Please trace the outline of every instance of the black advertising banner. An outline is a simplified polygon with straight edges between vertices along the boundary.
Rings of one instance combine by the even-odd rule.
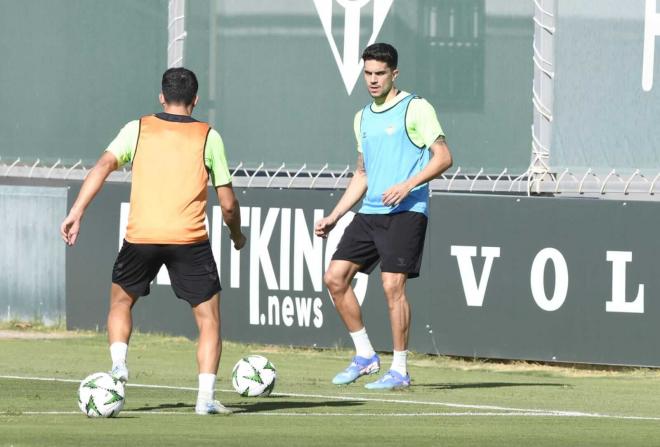
[[[660,366],[660,352],[655,343],[659,335],[660,299],[656,260],[660,245],[654,231],[660,219],[660,208],[651,203],[594,200],[446,194],[432,196],[421,278],[410,280],[406,291],[412,307],[411,350],[452,355],[536,360]],[[221,302],[223,336],[230,340],[319,347],[350,346],[350,338],[335,311],[322,278],[352,212],[344,217],[326,241],[313,236],[313,223],[333,208],[342,191],[269,189],[236,189],[241,206],[242,226],[249,243],[240,252],[233,250],[215,198],[208,209],[208,228],[223,287]],[[87,212],[79,243],[67,251],[67,321],[70,328],[104,328],[112,266],[122,238],[128,215],[129,184],[108,184]],[[196,337],[196,329],[187,303],[175,298],[164,268],[152,284],[150,296],[140,299],[134,310],[136,328]],[[365,323],[377,350],[391,350],[391,333],[378,269],[370,276],[359,274],[353,284],[364,311]],[[78,194],[75,187],[70,190],[70,201]]]

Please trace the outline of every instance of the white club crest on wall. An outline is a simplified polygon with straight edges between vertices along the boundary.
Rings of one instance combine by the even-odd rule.
[[[361,14],[364,7],[373,1],[373,13],[372,30],[367,45],[374,44],[394,0],[313,0],[321,21],[323,28],[339,70],[348,95],[351,94],[364,65],[361,56],[360,38],[361,22]],[[344,28],[343,53],[340,54],[332,33],[332,12],[335,5],[344,8]]]

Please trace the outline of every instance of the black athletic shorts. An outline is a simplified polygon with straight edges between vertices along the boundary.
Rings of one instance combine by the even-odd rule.
[[[144,296],[150,294],[150,284],[154,279],[163,264],[168,268],[172,288],[177,297],[186,301],[194,306],[208,300],[221,290],[216,263],[208,240],[191,244],[133,244],[125,240],[115,262],[112,275],[112,282],[117,284],[130,294],[137,296]]]
[[[382,272],[407,273],[409,278],[415,278],[419,276],[427,223],[427,217],[422,213],[408,211],[394,214],[356,214],[351,222],[346,228],[332,259],[337,260],[347,260],[361,265],[360,272],[371,273],[380,260]]]

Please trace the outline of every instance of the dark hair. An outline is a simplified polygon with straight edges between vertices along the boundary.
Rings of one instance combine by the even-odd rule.
[[[194,73],[186,68],[181,67],[177,68],[171,68],[165,71],[162,78],[161,89],[166,102],[169,104],[177,104],[190,105],[193,103],[198,90],[198,82]]]
[[[386,63],[391,69],[397,68],[398,62],[398,52],[393,46],[386,43],[375,43],[365,48],[362,54],[363,61],[371,60],[375,60]]]

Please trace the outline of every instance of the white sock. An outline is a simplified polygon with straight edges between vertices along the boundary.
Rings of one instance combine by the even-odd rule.
[[[112,362],[113,367],[120,365],[125,365],[127,356],[128,344],[121,342],[115,342],[110,345],[110,351]]]
[[[355,345],[356,355],[365,358],[370,358],[376,354],[372,346],[364,326],[361,330],[354,332],[349,332],[352,338]]]
[[[408,351],[398,351],[394,350],[393,355],[392,364],[390,369],[396,371],[404,376],[407,374],[407,357]]]
[[[216,374],[204,373],[200,373],[198,377],[199,382],[198,395],[198,401],[210,401],[214,400],[214,394],[216,379]]]

